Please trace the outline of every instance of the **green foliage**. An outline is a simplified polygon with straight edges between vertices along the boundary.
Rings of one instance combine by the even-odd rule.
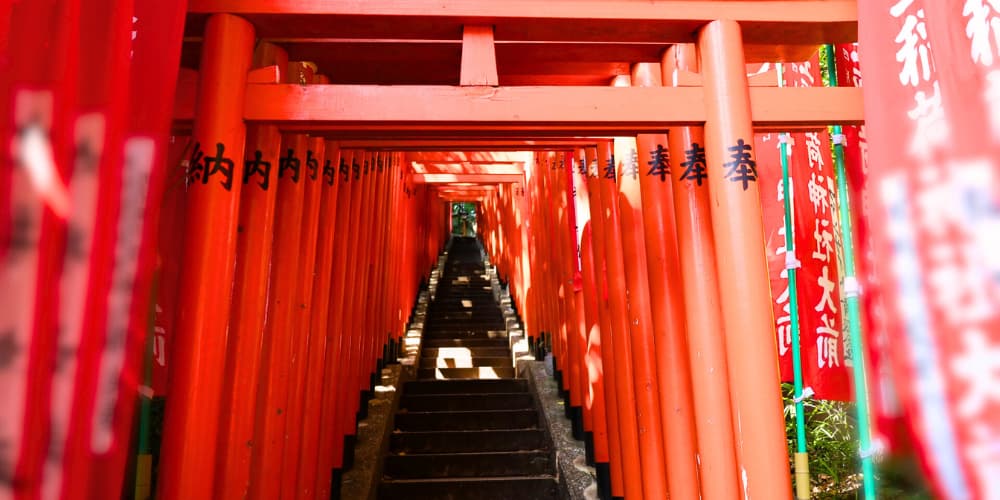
[[[843,495],[856,489],[860,478],[858,472],[860,468],[857,452],[857,442],[853,434],[853,405],[841,402],[807,399],[803,403],[805,414],[807,449],[809,454],[811,481],[815,499],[828,499],[853,498],[853,493],[847,496]],[[795,406],[793,399],[793,388],[791,384],[782,384],[786,428],[786,438],[789,456],[793,456],[796,447]]]
[[[476,203],[472,202],[454,202],[451,204],[452,216],[452,230],[453,234],[464,236],[471,236],[476,234],[477,227],[476,212]]]
[[[852,403],[807,399],[803,403],[805,415],[807,447],[809,458],[812,492],[812,498],[818,500],[854,500],[861,485],[860,464],[856,434],[855,408]],[[918,470],[910,459],[902,456],[879,461],[877,478],[878,498],[882,500],[929,500],[933,498],[923,486]],[[782,384],[788,456],[792,457],[796,448],[795,409],[792,384]],[[790,467],[794,468],[794,463],[790,461]]]

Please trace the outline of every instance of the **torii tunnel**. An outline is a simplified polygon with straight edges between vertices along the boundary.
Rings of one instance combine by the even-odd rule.
[[[801,348],[781,319],[780,283],[788,283],[810,252],[791,248],[791,235],[764,205],[792,197],[789,182],[762,182],[785,162],[792,135],[821,139],[827,154],[843,155],[841,127],[860,127],[871,93],[837,82],[833,48],[859,42],[859,2],[854,0],[365,0],[16,0],[0,13],[0,71],[16,77],[4,81],[2,211],[4,305],[0,306],[0,384],[0,499],[152,498],[165,499],[463,498],[802,499],[812,495],[804,440],[795,451],[793,423],[821,383],[801,384],[797,353],[794,401],[781,399],[785,350]],[[875,498],[859,478],[872,479],[863,344],[849,345],[847,326],[841,323],[828,339],[802,347],[843,372],[843,397],[861,406],[858,497]],[[852,258],[824,282],[841,287],[828,310],[857,313]],[[850,217],[807,215],[809,241],[843,228],[850,248]],[[790,62],[817,73],[821,60],[832,84],[788,85]],[[809,209],[820,207],[811,185],[796,201]],[[857,368],[844,367],[828,342],[836,341]],[[573,452],[586,496],[573,489]]]

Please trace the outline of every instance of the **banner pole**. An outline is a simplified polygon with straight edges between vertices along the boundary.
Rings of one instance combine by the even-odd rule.
[[[802,265],[796,256],[794,241],[793,202],[789,170],[789,142],[790,134],[782,132],[779,136],[780,148],[780,159],[782,170],[782,179],[785,237],[785,266],[788,284],[793,376],[796,437],[796,451],[794,455],[796,493],[797,500],[806,500],[810,498],[811,487],[803,401],[808,395],[804,396],[802,370],[800,329],[797,284],[797,269]],[[778,87],[784,86],[782,65],[777,63]]]
[[[844,259],[844,270],[843,287],[846,303],[848,326],[853,364],[853,376],[860,446],[860,455],[863,477],[864,499],[875,500],[876,494],[870,420],[870,411],[867,390],[867,380],[864,341],[860,322],[859,287],[856,276],[852,229],[844,159],[844,137],[841,125],[833,125],[831,138],[834,145],[834,160],[835,164]],[[832,45],[824,45],[827,62],[830,88],[838,86],[835,55]]]

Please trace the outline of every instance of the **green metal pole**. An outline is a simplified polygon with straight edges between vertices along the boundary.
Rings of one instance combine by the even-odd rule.
[[[853,379],[857,413],[864,496],[865,500],[875,500],[876,494],[868,396],[864,339],[860,321],[859,287],[856,275],[855,257],[848,191],[846,179],[843,149],[844,143],[841,125],[833,125],[832,130],[840,217],[845,266],[844,273],[843,289],[846,300],[846,305],[853,366]],[[832,45],[827,45],[823,48],[826,52],[830,87],[838,86],[835,57]]]
[[[796,433],[795,473],[796,481],[796,496],[798,500],[809,500],[811,490],[803,400],[809,395],[804,396],[800,342],[799,307],[797,293],[797,269],[801,266],[795,254],[793,212],[793,197],[790,180],[788,157],[789,153],[788,144],[789,134],[783,132],[780,136],[780,158],[782,170],[783,201],[785,233],[785,268],[787,273],[792,354]],[[783,86],[782,64],[776,64],[779,86]]]
[[[133,494],[137,500],[145,500],[151,497],[152,485],[152,466],[153,460],[151,443],[152,421],[151,423],[152,395],[139,394],[140,407],[137,444],[136,471]],[[151,301],[148,319],[147,338],[143,367],[143,382],[146,388],[152,387],[152,375],[154,359],[155,328],[156,292],[159,288],[159,277],[155,276],[153,286],[154,293]]]

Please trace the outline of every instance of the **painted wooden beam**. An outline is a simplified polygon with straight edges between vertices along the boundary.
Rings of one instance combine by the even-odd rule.
[[[486,25],[465,25],[463,31],[462,54],[460,72],[460,86],[495,86],[499,85],[497,66],[496,51],[494,45],[494,36],[492,26]]]
[[[716,19],[728,19],[740,22],[744,42],[750,44],[814,44],[857,41],[857,0],[715,0],[711,1],[667,0],[652,2],[636,2],[632,0],[608,0],[597,2],[586,0],[507,0],[500,2],[489,0],[368,0],[361,2],[354,0],[189,0],[189,12],[196,14],[188,23],[191,32],[197,33],[204,14],[224,12],[241,15],[255,24],[261,38],[283,38],[307,36],[326,37],[334,36],[368,38],[459,39],[462,33],[461,26],[473,23],[494,25],[496,40],[551,41],[574,39],[581,41],[613,40],[670,43],[692,42],[699,28]]]
[[[283,125],[308,124],[308,128],[322,130],[324,124],[336,124],[344,128],[355,128],[373,125],[401,130],[473,130],[478,126],[493,129],[527,130],[634,131],[656,130],[673,125],[699,125],[705,122],[705,97],[701,87],[624,87],[511,87],[385,86],[249,84],[246,95],[245,118],[249,121],[276,122]],[[749,91],[753,124],[766,127],[822,126],[829,124],[856,124],[863,121],[861,89],[848,87],[832,88],[785,88],[751,87]]]

